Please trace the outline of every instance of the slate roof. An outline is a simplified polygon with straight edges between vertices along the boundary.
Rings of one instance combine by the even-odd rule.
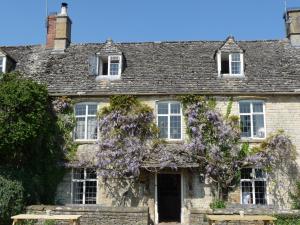
[[[65,53],[54,53],[41,45],[35,46],[0,47],[17,62],[16,69],[22,72],[26,77],[30,77],[42,83],[46,83],[52,95],[78,95],[78,93],[90,95],[132,94],[143,95],[197,93],[202,94],[277,94],[300,94],[300,50],[291,46],[287,40],[269,40],[265,41],[240,41],[236,43],[244,51],[245,67],[245,78],[226,78],[218,77],[215,53],[224,45],[224,41],[203,41],[165,42],[157,43],[153,42],[137,43],[114,43],[115,47],[122,52],[125,58],[125,67],[120,80],[106,81],[96,81],[94,76],[89,75],[88,60],[90,55],[101,51],[105,44],[73,44],[66,49]]]

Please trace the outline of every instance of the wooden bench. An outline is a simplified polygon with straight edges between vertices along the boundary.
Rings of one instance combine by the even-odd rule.
[[[215,225],[217,221],[218,222],[240,221],[253,221],[253,222],[257,221],[261,221],[265,224],[263,225],[274,225],[274,221],[277,220],[275,217],[273,217],[265,215],[243,215],[245,216],[237,215],[209,215],[205,216],[207,217],[209,224],[210,225]]]
[[[19,214],[21,215],[12,216],[11,219],[13,219],[13,225],[14,225],[18,222],[24,220],[59,220],[68,221],[73,225],[80,225],[80,219],[81,215],[43,215],[45,214],[40,215],[36,214]]]

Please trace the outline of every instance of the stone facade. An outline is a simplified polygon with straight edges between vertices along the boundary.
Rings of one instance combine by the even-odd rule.
[[[238,104],[239,100],[263,100],[265,105],[265,116],[267,136],[279,129],[285,130],[291,137],[299,152],[300,146],[300,136],[297,131],[300,126],[300,99],[296,97],[282,96],[234,96],[233,100],[232,111],[232,115],[239,115]],[[180,169],[176,171],[161,171],[163,172],[179,173],[183,176],[182,183],[182,221],[188,224],[193,218],[192,210],[209,210],[209,205],[212,201],[213,197],[211,191],[211,187],[207,180],[201,180],[200,175],[189,169]],[[274,185],[274,177],[269,177],[267,190],[268,194],[268,204],[274,206],[284,208],[289,208],[289,201],[288,192],[292,190],[293,183],[298,177],[297,171],[290,171],[289,176],[277,177],[285,182],[279,182],[279,185]],[[149,207],[149,219],[154,224],[156,215],[155,200],[155,174],[148,174],[146,177],[147,180],[146,184],[140,184],[139,191],[139,195],[128,202],[127,207]],[[68,172],[57,192],[57,203],[62,204],[71,204],[71,176]],[[97,202],[100,206],[110,207],[114,205],[113,200],[109,198],[99,178]],[[155,110],[157,101],[178,100],[173,96],[152,96],[150,97],[141,97],[140,100]],[[225,115],[229,97],[221,96],[216,96],[218,110]],[[229,201],[233,203],[240,203],[240,189],[238,186],[235,191],[231,192],[229,196]],[[80,143],[79,152],[89,152],[94,143]],[[99,110],[108,104],[108,98],[94,98],[91,100],[99,102]],[[247,140],[252,145],[260,144],[261,140]],[[87,101],[87,99],[76,98],[75,102]],[[185,124],[183,121],[182,126],[182,132],[185,133]],[[186,142],[186,137],[184,137],[182,142]],[[297,161],[299,164],[299,157]]]

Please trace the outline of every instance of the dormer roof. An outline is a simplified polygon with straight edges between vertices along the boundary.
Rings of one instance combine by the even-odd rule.
[[[229,36],[221,46],[218,50],[218,52],[239,52],[241,53],[245,51],[238,45],[233,36]]]
[[[104,45],[97,54],[105,56],[110,55],[122,55],[122,51],[120,51],[120,50],[113,41],[112,39],[108,39]]]

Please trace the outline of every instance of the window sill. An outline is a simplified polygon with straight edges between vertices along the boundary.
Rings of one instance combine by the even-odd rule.
[[[184,140],[182,139],[177,140],[175,139],[164,139],[164,142],[165,140],[167,144],[183,144],[184,142]]]
[[[77,144],[96,144],[98,140],[75,140],[73,141]]]
[[[241,142],[244,143],[248,142],[249,143],[260,143],[266,140],[266,138],[241,138]]]
[[[219,77],[222,78],[245,78],[245,75],[243,74],[219,74]]]
[[[96,81],[107,80],[119,80],[121,79],[121,75],[112,75],[114,76],[110,75],[100,75],[96,76]]]

